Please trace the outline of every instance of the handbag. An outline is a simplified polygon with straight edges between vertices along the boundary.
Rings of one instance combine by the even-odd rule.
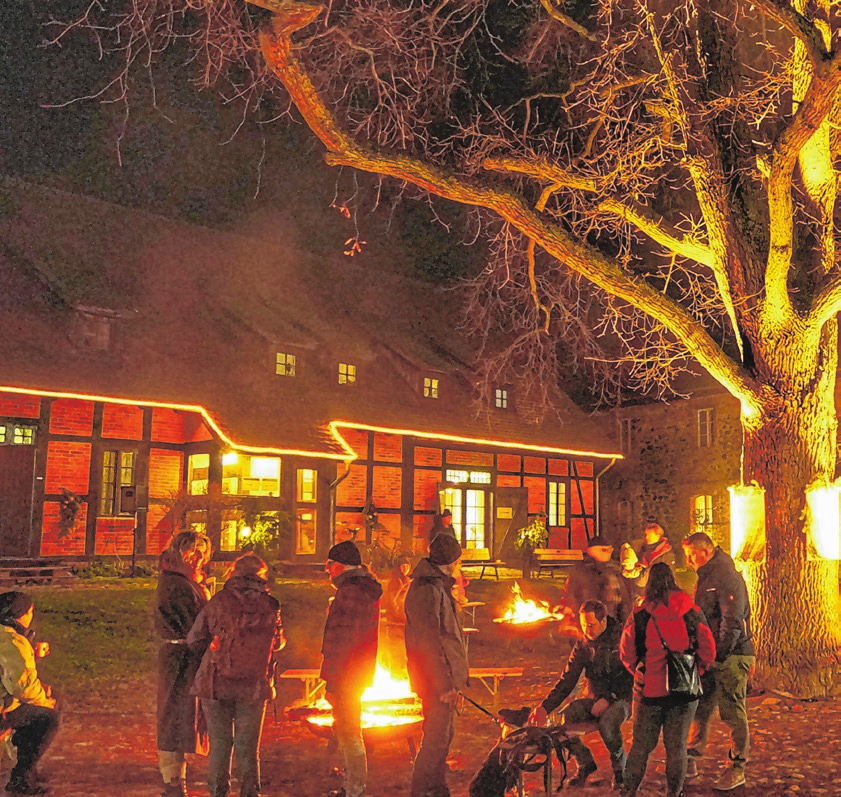
[[[669,695],[679,696],[690,700],[700,698],[703,693],[695,648],[688,652],[675,652],[667,646],[657,624],[656,620],[652,615],[651,619],[666,655],[667,671],[667,688]]]

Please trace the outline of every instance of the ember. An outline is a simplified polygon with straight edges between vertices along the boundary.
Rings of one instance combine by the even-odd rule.
[[[569,610],[564,607],[558,606],[551,609],[548,602],[541,600],[537,601],[523,598],[519,583],[515,582],[511,590],[514,596],[514,600],[502,616],[493,620],[496,623],[517,624],[529,624],[551,620],[563,620]]]

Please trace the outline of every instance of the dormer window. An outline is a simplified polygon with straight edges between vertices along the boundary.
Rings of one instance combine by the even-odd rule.
[[[293,354],[283,353],[277,353],[276,358],[276,374],[283,376],[292,377],[296,376],[297,357]]]
[[[439,396],[439,380],[434,378],[426,377],[424,379],[423,395],[427,398],[437,399]]]
[[[504,389],[495,389],[495,407],[502,409],[507,409],[508,405],[508,391]]]
[[[357,369],[355,365],[346,363],[339,363],[338,382],[340,385],[345,384],[350,384],[356,382],[357,376]]]

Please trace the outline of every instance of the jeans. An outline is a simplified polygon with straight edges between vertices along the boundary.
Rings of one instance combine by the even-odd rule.
[[[618,700],[610,704],[606,711],[598,719],[591,714],[595,699],[579,699],[569,704],[564,714],[565,724],[590,725],[593,730],[597,730],[609,753],[613,772],[621,776],[625,770],[626,756],[621,729],[622,724],[630,717],[631,711],[628,701]],[[569,746],[570,754],[576,759],[580,771],[584,769],[595,770],[596,764],[592,753],[579,737],[572,737]]]
[[[669,797],[677,797],[682,794],[686,773],[687,764],[686,743],[688,734],[697,706],[697,701],[668,705],[664,704],[654,705],[636,701],[634,705],[633,739],[625,770],[624,787],[629,794],[634,795],[644,777],[649,757],[656,746],[662,729],[666,758],[666,778]]]
[[[411,786],[411,797],[451,797],[446,782],[447,765],[446,760],[455,730],[454,723],[455,711],[454,707],[441,701],[438,695],[421,695],[423,714],[423,736],[421,746],[414,763]]]
[[[13,732],[11,739],[12,743],[17,749],[17,761],[10,774],[11,780],[26,781],[34,774],[35,767],[57,734],[60,722],[60,714],[58,710],[24,703],[6,714],[5,721],[0,724],[1,729],[12,728]]]
[[[227,797],[230,785],[231,755],[235,752],[241,782],[240,797],[259,797],[260,788],[259,748],[266,703],[262,701],[236,700],[231,699],[219,700],[203,699],[202,702],[207,722],[210,745],[207,780],[211,797]]]
[[[746,699],[748,675],[755,660],[754,656],[731,655],[714,669],[703,676],[702,683],[704,693],[700,701],[687,745],[699,754],[703,754],[707,746],[713,714],[717,706],[722,721],[730,730],[734,768],[744,768],[750,753],[750,738],[747,714]]]
[[[361,797],[365,792],[367,781],[367,760],[361,725],[361,695],[357,689],[340,689],[333,692],[326,692],[326,698],[332,707],[333,717],[333,731],[344,761],[345,771],[344,791],[347,797]]]

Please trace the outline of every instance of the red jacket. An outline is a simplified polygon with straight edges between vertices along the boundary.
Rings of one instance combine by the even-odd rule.
[[[620,643],[620,660],[635,677],[635,697],[646,702],[668,699],[666,655],[654,624],[654,619],[666,644],[674,652],[684,652],[690,648],[690,628],[697,637],[697,658],[701,674],[715,662],[715,642],[704,615],[687,594],[681,591],[670,593],[667,605],[646,603],[636,609],[626,622]]]

